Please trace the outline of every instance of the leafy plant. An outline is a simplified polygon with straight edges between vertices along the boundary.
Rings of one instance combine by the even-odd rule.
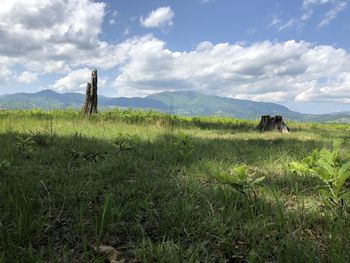
[[[194,148],[194,144],[192,139],[190,135],[182,132],[180,132],[174,143],[174,147],[175,146],[177,151],[178,161],[183,161],[189,158],[190,156],[193,152]]]
[[[35,144],[40,147],[45,148],[49,147],[51,142],[50,138],[44,133],[37,130],[35,131],[30,131],[28,137],[30,137]]]
[[[10,162],[6,160],[2,160],[0,163],[0,171],[2,169],[6,169],[11,167],[11,163]]]
[[[66,151],[65,149],[65,154],[71,158],[71,160],[76,160],[80,159],[84,161],[91,161],[98,162],[104,160],[106,153],[102,154],[101,154],[97,152],[80,152],[73,149],[67,149]]]
[[[16,141],[14,147],[15,147],[15,151],[19,154],[25,155],[28,159],[33,154],[35,150],[34,147],[35,143],[32,137],[33,136],[16,136]]]
[[[301,175],[308,175],[315,176],[321,179],[324,184],[319,190],[320,193],[323,198],[325,205],[335,211],[338,215],[342,215],[344,211],[344,202],[346,197],[350,195],[350,189],[346,187],[346,181],[350,179],[350,159],[344,159],[340,151],[341,141],[336,141],[333,146],[333,150],[329,150],[325,148],[319,151],[318,150],[314,150],[311,155],[306,157],[300,162],[295,162],[289,163],[289,169],[293,172],[295,172]]]
[[[115,143],[118,153],[122,152],[123,151],[128,151],[136,149],[137,144],[139,143],[139,139],[135,136],[129,135],[125,136],[121,136],[117,139]]]
[[[253,193],[255,204],[256,202],[256,194],[255,190],[265,178],[264,176],[256,178],[254,178],[248,175],[247,170],[247,166],[245,165],[242,165],[235,167],[230,171],[227,173],[219,174],[217,177],[221,182],[227,184],[244,195],[248,200],[251,200],[251,196],[250,193]]]

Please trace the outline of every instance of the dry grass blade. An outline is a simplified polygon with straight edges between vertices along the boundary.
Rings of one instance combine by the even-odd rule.
[[[126,261],[124,259],[118,260],[118,256],[119,258],[121,254],[122,253],[118,251],[111,246],[100,245],[99,247],[94,247],[95,251],[99,252],[100,253],[105,255],[108,262],[111,263],[122,263]]]

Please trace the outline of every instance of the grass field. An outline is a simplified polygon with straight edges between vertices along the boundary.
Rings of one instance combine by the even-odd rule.
[[[287,123],[293,132],[286,134],[271,132],[262,134],[254,131],[255,122],[221,118],[196,118],[174,117],[152,112],[124,111],[104,112],[90,118],[73,111],[55,111],[48,113],[37,111],[0,111],[0,262],[105,262],[105,254],[95,251],[94,247],[105,245],[114,247],[118,252],[117,262],[350,262],[350,222],[348,212],[337,218],[324,206],[318,188],[321,182],[318,178],[292,173],[288,168],[288,163],[301,160],[315,149],[330,148],[335,139],[344,139],[343,150],[346,155],[349,148],[350,125],[305,124]],[[258,187],[243,193],[217,179],[222,175],[229,175],[233,168],[245,164],[250,178],[266,177]],[[349,200],[345,200],[345,205],[349,207]]]

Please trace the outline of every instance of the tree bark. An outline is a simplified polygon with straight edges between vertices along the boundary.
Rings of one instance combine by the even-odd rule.
[[[97,71],[95,68],[92,72],[91,81],[92,90],[91,97],[91,110],[90,114],[96,114],[97,112],[97,105],[98,101],[97,94],[97,81],[98,83],[97,75]]]
[[[276,127],[279,132],[286,133],[290,132],[290,130],[284,122],[282,116],[276,115],[275,118],[275,123]]]
[[[271,119],[270,115],[263,115],[262,117],[261,115],[261,120],[257,127],[255,128],[261,131],[262,132],[267,131],[265,130],[270,130],[271,128]]]
[[[82,110],[84,114],[90,114],[91,104],[91,84],[89,83],[87,83],[86,90],[86,94],[84,104]]]
[[[290,130],[284,122],[282,116],[278,115],[270,117],[272,116],[269,115],[263,115],[262,117],[261,115],[261,120],[256,129],[262,132],[266,131],[270,131],[275,129],[280,132],[285,133],[290,132]]]
[[[98,83],[97,76],[97,71],[96,69],[92,71],[91,79],[91,83],[87,83],[85,99],[84,104],[82,110],[84,114],[89,114],[89,115],[98,113],[97,112],[98,97],[97,94],[97,81]]]

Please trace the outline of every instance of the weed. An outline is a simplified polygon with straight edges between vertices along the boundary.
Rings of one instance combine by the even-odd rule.
[[[7,176],[0,176],[0,262],[104,262],[103,256],[91,250],[91,245],[110,245],[125,256],[125,262],[237,262],[350,262],[349,220],[334,220],[331,210],[327,209],[320,213],[318,207],[320,196],[318,189],[321,178],[296,176],[285,169],[286,164],[315,148],[324,148],[336,138],[347,138],[350,130],[350,125],[330,124],[317,124],[317,129],[310,129],[311,124],[289,123],[294,132],[287,136],[277,133],[260,134],[250,130],[257,122],[219,117],[192,117],[172,116],[171,124],[167,115],[155,112],[116,109],[98,114],[90,119],[72,110],[46,112],[42,111],[0,111],[0,160],[10,160],[10,167],[5,163],[0,173]],[[55,119],[54,141],[43,147],[42,139],[35,139],[27,130],[38,131],[50,142],[51,134],[49,124],[50,119]],[[349,142],[345,141],[345,145],[334,160],[334,166],[340,169],[349,160],[348,153]],[[319,166],[320,151],[316,151],[307,161],[313,170]],[[24,161],[22,152],[29,152],[30,158]],[[255,179],[264,175],[266,179],[262,182]],[[248,164],[244,168],[234,167],[242,163]],[[349,199],[344,197],[344,207]],[[347,180],[341,189],[345,191]],[[342,219],[346,219],[348,214],[344,213]]]
[[[125,151],[135,150],[137,145],[139,142],[139,141],[138,137],[127,134],[126,136],[122,136],[120,133],[119,136],[117,140],[115,141],[115,145],[118,153]]]
[[[91,161],[98,162],[104,160],[105,156],[107,153],[102,154],[94,152],[80,152],[73,149],[67,149],[66,151],[65,149],[65,154],[71,158],[71,160],[76,160],[80,159],[86,161]]]
[[[193,140],[190,135],[183,132],[179,132],[174,143],[177,153],[177,158],[179,162],[183,162],[191,157],[192,154],[194,150],[194,145]]]
[[[300,162],[292,162],[288,164],[291,171],[304,175],[310,175],[315,176],[321,179],[323,183],[319,190],[320,193],[323,198],[325,205],[333,210],[339,216],[341,216],[345,210],[345,205],[344,203],[347,196],[350,196],[350,189],[346,187],[346,182],[350,177],[350,159],[343,159],[340,150],[341,142],[334,142],[333,150],[329,150],[325,148],[319,151],[318,150],[314,150],[311,155],[306,157]]]
[[[27,135],[28,136],[16,136],[16,141],[14,147],[17,154],[23,155],[27,157],[28,158],[30,158],[35,151],[34,147],[35,143],[32,137]]]
[[[218,174],[217,177],[221,182],[227,184],[242,194],[250,201],[252,200],[250,193],[252,193],[254,198],[254,202],[256,203],[257,198],[255,190],[265,178],[264,176],[262,177],[254,178],[248,175],[247,170],[247,166],[245,165],[242,165],[235,167],[232,169],[227,173]]]
[[[51,135],[50,137],[45,134],[44,133],[37,130],[36,131],[32,131],[28,132],[30,133],[28,137],[30,137],[35,144],[36,145],[42,148],[46,148],[50,146],[52,143],[52,139],[50,139]]]
[[[11,167],[11,163],[7,160],[2,160],[0,163],[0,170],[5,169],[7,169]]]

